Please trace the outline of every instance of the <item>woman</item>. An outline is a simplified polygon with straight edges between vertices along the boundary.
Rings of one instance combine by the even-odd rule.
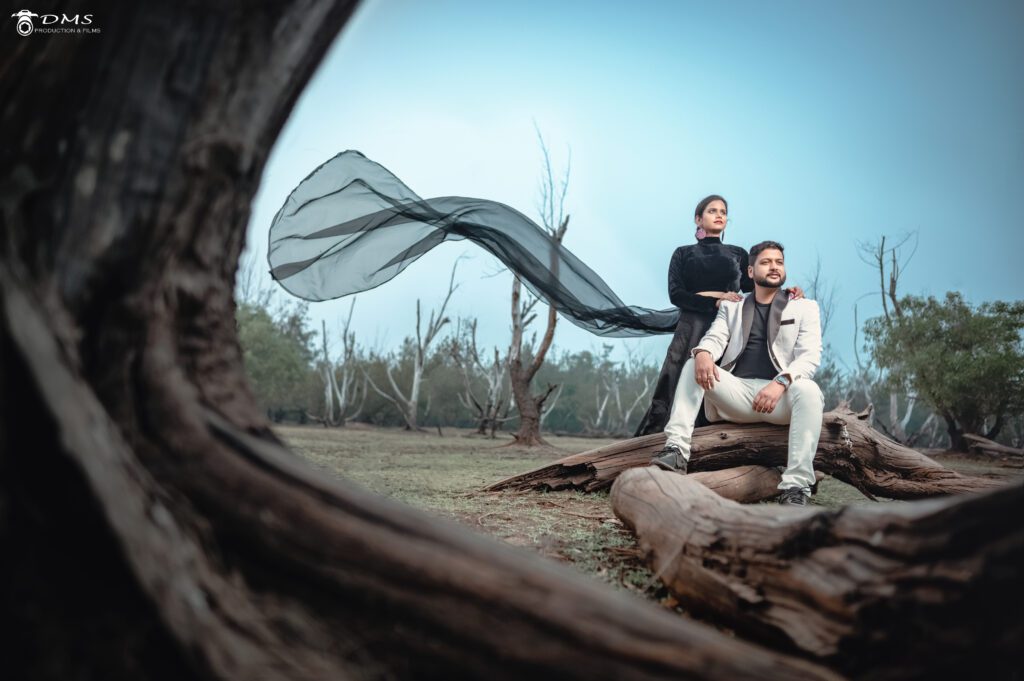
[[[720,195],[709,195],[696,204],[695,217],[697,243],[677,248],[672,257],[668,274],[669,299],[680,311],[679,319],[656,385],[651,404],[636,431],[635,436],[662,432],[669,418],[676,386],[684,363],[690,356],[691,351],[709,329],[722,300],[737,301],[743,299],[739,292],[752,292],[754,283],[747,274],[749,259],[747,251],[741,247],[723,243],[721,238],[728,221],[728,203]],[[707,421],[701,409],[696,426],[707,425]],[[802,291],[796,286],[791,290],[795,297],[802,297]]]

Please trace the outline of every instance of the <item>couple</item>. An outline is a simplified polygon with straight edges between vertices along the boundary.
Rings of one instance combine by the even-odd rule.
[[[723,244],[721,238],[727,222],[727,204],[723,198],[713,194],[699,203],[695,212],[698,243],[675,251],[669,271],[669,296],[681,313],[650,407],[637,432],[637,436],[665,429],[667,446],[651,460],[651,464],[670,471],[687,473],[693,427],[707,423],[701,412],[702,398],[708,419],[740,423],[763,422],[789,424],[788,463],[779,486],[779,503],[804,506],[815,480],[812,464],[820,434],[824,402],[822,393],[812,379],[820,361],[822,346],[818,305],[804,298],[799,288],[783,290],[786,274],[783,245],[767,240],[753,246],[749,255],[740,247]]]
[[[669,272],[669,294],[674,307],[663,311],[624,303],[599,276],[544,229],[515,209],[495,201],[453,196],[422,199],[383,166],[352,150],[340,153],[317,168],[293,190],[271,224],[268,255],[272,276],[293,295],[316,302],[368,290],[387,282],[428,251],[446,241],[468,239],[491,253],[518,276],[528,289],[579,327],[607,338],[675,333],[651,405],[636,435],[667,431],[667,448],[655,459],[655,464],[685,473],[689,457],[690,439],[703,395],[710,417],[742,422],[791,423],[789,467],[781,485],[786,501],[801,504],[814,481],[811,465],[821,427],[822,395],[811,379],[820,361],[821,339],[817,305],[792,288],[793,300],[780,290],[786,278],[782,245],[766,241],[754,247],[752,257],[741,247],[721,243],[729,206],[717,195],[702,200],[695,211],[698,243],[676,249]]]

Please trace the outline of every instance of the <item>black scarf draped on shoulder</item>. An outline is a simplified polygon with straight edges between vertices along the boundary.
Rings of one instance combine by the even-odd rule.
[[[322,301],[372,289],[393,278],[423,254],[444,241],[469,239],[498,258],[535,294],[576,325],[602,337],[631,337],[673,332],[679,317],[679,309],[656,310],[624,304],[599,276],[528,217],[506,205],[493,201],[461,197],[420,198],[385,168],[355,151],[344,151],[317,168],[293,190],[274,219],[270,228],[268,258],[273,278],[294,296],[313,301]]]

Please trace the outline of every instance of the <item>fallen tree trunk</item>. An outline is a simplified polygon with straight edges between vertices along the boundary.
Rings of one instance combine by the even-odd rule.
[[[734,626],[740,633],[783,650],[794,649],[852,675],[874,678],[1006,678],[1023,671],[1024,627],[1019,605],[1024,602],[1024,529],[1019,520],[1024,507],[1024,485],[1019,483],[986,493],[909,503],[824,509],[819,507],[783,508],[772,505],[746,506],[721,498],[693,479],[652,468],[629,470],[617,479],[610,494],[614,511],[634,533],[651,566],[686,608]]]
[[[777,467],[770,467],[749,465],[715,471],[698,472],[687,476],[724,498],[741,503],[753,503],[776,496],[779,492],[778,487],[782,477]],[[816,472],[816,477],[819,482],[825,476],[820,472]]]
[[[1024,458],[1024,449],[1015,448],[1003,445],[978,435],[970,434],[964,434],[963,439],[968,441],[968,451],[1002,457],[1008,456]]]
[[[893,441],[871,428],[866,422],[867,412],[858,414],[848,410],[835,410],[824,414],[821,438],[814,463],[815,468],[855,487],[870,498],[912,499],[988,489],[999,483],[990,479],[961,475],[916,451]],[[544,490],[573,489],[592,491],[608,488],[618,475],[630,468],[648,465],[653,454],[664,446],[664,432],[627,440],[567,457],[525,473],[510,477],[488,486],[487,490]],[[690,462],[690,471],[719,470],[744,465],[785,466],[787,456],[787,427],[768,424],[716,424],[695,430]]]

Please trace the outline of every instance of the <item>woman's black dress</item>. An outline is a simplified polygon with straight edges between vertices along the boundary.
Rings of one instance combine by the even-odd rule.
[[[753,282],[747,274],[748,254],[742,247],[722,243],[718,237],[705,237],[695,244],[677,248],[671,259],[668,275],[668,289],[671,302],[680,309],[680,317],[654,390],[651,405],[638,426],[635,437],[663,431],[670,415],[674,394],[682,368],[691,351],[708,330],[717,313],[716,299],[696,294],[703,291],[749,292],[753,290]],[[701,409],[697,424],[704,426],[707,422]]]

